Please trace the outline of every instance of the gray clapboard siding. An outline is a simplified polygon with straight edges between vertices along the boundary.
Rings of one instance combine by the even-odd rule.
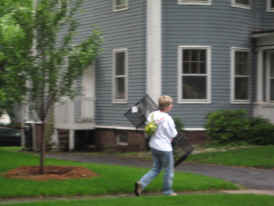
[[[112,0],[86,0],[81,8],[85,11],[78,14],[77,17],[80,23],[79,34],[76,41],[80,41],[86,39],[91,30],[91,25],[94,25],[102,31],[104,39],[103,52],[98,59],[96,66],[96,124],[109,126],[116,125],[130,126],[130,125],[123,115],[129,105],[133,104],[141,97],[145,94],[145,83],[146,79],[145,64],[145,19],[146,13],[145,4],[146,0],[129,0],[129,9],[125,11],[115,12],[112,11]],[[112,104],[112,50],[115,48],[127,48],[128,50],[128,104]]]
[[[211,93],[212,93],[211,104],[175,104],[171,115],[183,118],[186,127],[191,128],[198,128],[203,127],[207,113],[220,109],[237,109],[242,108],[251,110],[251,105],[230,104],[230,77],[231,79],[230,57],[231,47],[237,47],[250,48],[250,33],[257,30],[269,29],[273,29],[274,25],[274,12],[266,12],[266,1],[253,1],[252,9],[235,8],[231,6],[231,0],[212,0],[212,5],[208,6],[195,5],[178,5],[176,0],[162,0],[162,89],[162,93],[172,96],[176,103],[177,99],[177,47],[181,45],[201,45],[210,46],[212,54],[211,64],[212,68]],[[96,64],[96,124],[110,126],[114,125],[121,126],[131,126],[122,114],[133,104],[145,94],[146,84],[146,0],[129,0],[129,10],[118,12],[112,12],[112,0],[85,0],[83,7],[84,12],[77,14],[76,17],[81,24],[75,42],[79,42],[87,38],[92,29],[93,24],[102,31],[104,38],[103,51]],[[115,48],[128,48],[128,104],[112,104],[112,50]],[[253,75],[250,82],[250,97],[254,100],[256,79]],[[256,60],[252,61],[256,66]]]
[[[212,57],[211,63],[212,69],[212,78],[211,82],[212,86],[212,104],[175,104],[172,113],[173,116],[181,117],[185,124],[185,127],[192,128],[201,128],[204,124],[206,115],[210,112],[219,109],[236,109],[241,108],[250,109],[250,105],[240,105],[230,104],[230,55],[231,47],[241,47],[250,48],[249,36],[251,31],[258,26],[257,16],[255,15],[253,10],[237,8],[232,8],[230,0],[224,0],[212,1],[212,5],[208,6],[188,5],[178,5],[176,0],[163,0],[163,18],[162,22],[163,28],[163,75],[162,79],[163,89],[163,93],[171,95],[177,102],[177,47],[181,45],[203,45],[211,47]],[[250,95],[253,93],[250,88]]]

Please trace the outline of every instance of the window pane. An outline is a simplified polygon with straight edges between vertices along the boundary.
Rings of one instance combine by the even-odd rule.
[[[202,49],[184,49],[183,52],[183,59],[182,57],[183,63],[183,73],[201,74],[205,74],[207,73],[206,62],[206,50]]]
[[[185,74],[190,73],[189,67],[190,69],[190,63],[188,62],[184,62],[183,65],[183,73],[187,73]]]
[[[271,82],[271,92],[270,90],[271,93],[270,98],[273,102],[274,100],[274,79],[272,79]]]
[[[119,137],[119,141],[122,143],[128,143],[128,136],[126,135],[120,135]]]
[[[199,55],[199,50],[192,50],[192,61],[199,61],[200,60]]]
[[[205,62],[206,60],[206,50],[200,50],[200,61],[201,61]]]
[[[199,62],[192,62],[191,67],[191,73],[195,74],[199,73],[200,69],[199,68]]]
[[[191,51],[189,50],[183,50],[183,61],[190,61],[191,59]]]
[[[118,52],[120,53],[116,53],[116,75],[125,75],[125,53],[123,52]]]
[[[183,99],[206,99],[207,94],[206,90],[207,91],[206,77],[198,77],[188,76],[184,76],[183,78],[182,76],[183,86],[183,93],[182,95]]]
[[[271,77],[274,77],[274,53],[272,53],[270,58],[271,58],[270,72]]]
[[[249,72],[247,71],[249,70],[248,65],[248,52],[244,52],[240,51],[242,52],[237,51],[236,53],[235,51],[235,74],[238,75],[248,75]]]
[[[248,78],[244,78],[246,77],[242,78],[236,78],[235,81],[235,99],[238,100],[248,100]]]
[[[249,5],[249,0],[236,0],[236,3],[247,5]]]
[[[126,1],[128,0],[116,0],[116,9],[119,9],[126,8]]]
[[[271,0],[271,8],[274,9],[274,0]]]
[[[115,97],[117,99],[125,99],[125,78],[116,78],[116,86],[115,90],[116,88]]]
[[[206,74],[206,64],[202,62],[201,61],[200,68],[200,73],[202,74]]]

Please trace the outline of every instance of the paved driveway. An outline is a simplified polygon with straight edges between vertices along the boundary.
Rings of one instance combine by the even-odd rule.
[[[234,183],[239,184],[249,189],[268,190],[274,190],[274,170],[268,169],[245,168],[224,166],[211,165],[203,164],[183,163],[176,168],[177,171],[181,171],[194,173],[220,178]],[[89,154],[69,153],[50,153],[46,155],[48,157],[65,160],[69,160],[81,162],[87,162],[100,163],[120,165],[126,165],[130,166],[150,168],[152,164],[152,162],[148,160],[131,159],[121,158],[111,156],[101,155],[97,156]]]

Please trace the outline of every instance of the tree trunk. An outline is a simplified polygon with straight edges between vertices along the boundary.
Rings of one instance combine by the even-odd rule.
[[[40,149],[40,174],[44,174],[45,170],[44,172],[44,168],[45,152],[45,137],[44,133],[45,121],[42,121],[41,128],[41,134]]]

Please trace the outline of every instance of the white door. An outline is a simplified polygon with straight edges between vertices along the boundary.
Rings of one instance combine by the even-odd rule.
[[[266,73],[265,77],[266,85],[266,98],[267,102],[272,103],[274,103],[274,51],[272,50],[268,52],[267,51],[266,58]]]
[[[257,104],[255,104],[254,113],[255,116],[259,116],[268,119],[273,123],[274,123],[274,49],[272,46],[271,48],[267,48],[259,50],[258,54],[257,77]]]
[[[84,71],[82,79],[82,96],[80,97],[81,99],[81,115],[80,119],[85,122],[94,121],[95,115],[95,66],[94,64]]]

